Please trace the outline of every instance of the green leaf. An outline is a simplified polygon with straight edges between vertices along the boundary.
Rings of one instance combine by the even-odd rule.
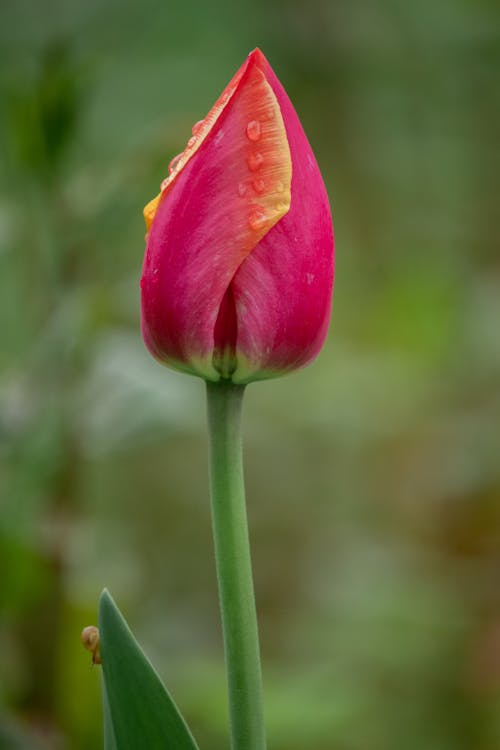
[[[153,667],[144,654],[109,593],[105,589],[100,597],[99,614],[100,648],[102,661],[103,679],[104,740],[105,750],[199,750],[184,720]]]
[[[103,714],[104,736],[104,750],[118,750],[114,733],[113,725],[107,692],[105,678],[102,681],[102,694]]]

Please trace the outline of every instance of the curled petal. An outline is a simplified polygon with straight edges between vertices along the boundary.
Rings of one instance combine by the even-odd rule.
[[[328,198],[316,160],[291,102],[263,55],[256,51],[261,66],[277,98],[285,125],[292,161],[291,209],[263,238],[238,270],[233,282],[238,334],[237,339],[238,365],[232,380],[240,382],[275,376],[307,364],[319,353],[327,332],[330,317],[334,269],[333,230]]]
[[[289,211],[291,200],[292,165],[286,129],[276,94],[259,64],[261,59],[254,54],[250,56],[196,132],[162,187],[162,194],[145,208],[146,222],[150,228],[142,279],[142,324],[145,341],[154,355],[174,366],[217,380],[221,373],[228,377],[236,367],[237,336],[226,338],[216,334],[224,329],[224,321],[217,323],[224,298],[230,311],[235,307],[228,290],[237,271],[259,243]]]

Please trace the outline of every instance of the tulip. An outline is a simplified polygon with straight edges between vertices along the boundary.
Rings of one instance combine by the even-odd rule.
[[[238,384],[276,376],[308,364],[319,353],[327,331],[330,315],[334,264],[332,223],[327,195],[317,163],[292,104],[262,52],[258,48],[250,54],[203,121],[195,124],[185,150],[172,160],[158,196],[143,209],[148,233],[142,280],[142,334],[149,351],[163,363],[213,381],[229,379]]]
[[[143,338],[151,353],[164,364],[206,379],[209,444],[210,490],[215,554],[228,685],[232,750],[266,750],[258,628],[246,512],[242,457],[241,412],[246,383],[283,374],[308,364],[319,353],[326,335],[330,316],[334,269],[333,230],[327,194],[315,159],[294,108],[264,55],[257,49],[250,54],[204,119],[195,123],[185,149],[171,161],[159,194],[144,208],[147,244],[141,281]]]

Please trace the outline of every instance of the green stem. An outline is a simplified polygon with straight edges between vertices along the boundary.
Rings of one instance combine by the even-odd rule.
[[[228,683],[232,746],[232,750],[265,750],[266,745],[263,710],[259,645],[246,512],[241,441],[241,412],[244,387],[223,381],[218,383],[207,383],[208,420],[210,441],[209,457],[213,531]]]

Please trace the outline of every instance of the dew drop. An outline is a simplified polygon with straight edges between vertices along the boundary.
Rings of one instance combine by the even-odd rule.
[[[197,139],[196,138],[195,136],[191,136],[188,141],[187,143],[187,147],[190,148],[195,144]]]
[[[247,125],[246,130],[246,134],[249,140],[254,141],[254,142],[259,140],[261,136],[261,127],[260,122],[256,120],[251,120]]]
[[[177,155],[176,155],[171,161],[168,168],[169,173],[172,174],[175,170],[177,168],[178,164],[182,157],[182,153]]]
[[[242,197],[246,194],[248,189],[247,185],[243,182],[240,182],[238,186],[238,192],[241,197]]]
[[[251,212],[248,218],[249,224],[251,229],[255,231],[259,230],[264,226],[267,221],[267,217],[263,209],[257,208]]]
[[[162,192],[166,187],[169,182],[169,176],[162,181],[160,188]],[[170,168],[169,171],[170,173]]]
[[[203,119],[198,121],[192,126],[192,135],[195,136],[197,135],[204,124],[205,120]]]
[[[265,181],[262,179],[258,179],[253,181],[252,185],[255,192],[259,194],[264,192],[266,185]]]
[[[248,168],[249,166],[250,171],[257,171],[262,165],[264,161],[264,156],[259,152],[251,153],[247,160]]]

